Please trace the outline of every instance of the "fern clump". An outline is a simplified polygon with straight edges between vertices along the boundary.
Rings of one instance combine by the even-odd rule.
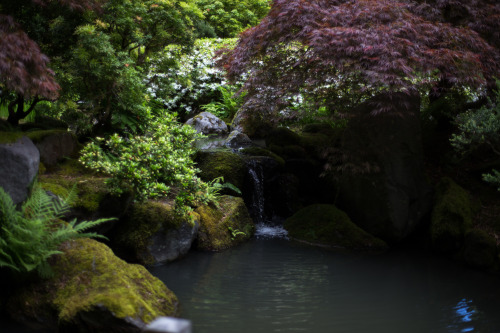
[[[60,245],[67,240],[86,237],[103,238],[104,236],[91,232],[84,231],[112,219],[101,219],[93,221],[85,221],[78,223],[75,219],[68,223],[60,220],[69,210],[68,202],[74,198],[74,190],[65,199],[57,199],[50,196],[43,190],[36,185],[31,195],[18,211],[10,196],[0,186],[0,267],[4,266],[21,273],[37,270],[41,277],[48,277],[52,273],[47,261],[53,255],[63,253],[57,249]]]

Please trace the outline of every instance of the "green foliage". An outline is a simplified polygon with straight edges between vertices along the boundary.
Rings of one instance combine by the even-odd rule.
[[[455,150],[463,154],[469,153],[485,146],[496,154],[500,156],[500,81],[497,81],[497,85],[496,98],[495,102],[490,101],[490,107],[484,106],[477,110],[468,111],[456,117],[456,123],[459,131],[458,134],[452,134],[450,141]],[[500,172],[493,170],[493,173],[483,175],[483,180],[498,186],[500,192]]]
[[[68,202],[73,198],[72,194],[61,200],[55,199],[47,194],[40,188],[35,186],[32,194],[23,205],[19,212],[9,196],[0,186],[0,266],[4,266],[19,272],[29,272],[36,269],[42,277],[50,276],[51,271],[47,261],[53,255],[63,253],[58,250],[60,244],[68,240],[85,237],[104,237],[95,233],[83,232],[88,229],[110,220],[111,219],[101,219],[94,221],[85,221],[78,223],[75,219],[68,223],[59,221],[69,210]]]
[[[243,99],[246,94],[244,93],[237,95],[236,86],[227,85],[226,87],[222,86],[219,86],[218,89],[221,94],[222,98],[221,102],[217,101],[212,101],[212,102],[201,107],[203,110],[211,113],[222,119],[232,120],[234,116],[243,103]]]
[[[195,42],[194,46],[189,52],[185,52],[180,45],[170,45],[151,58],[152,65],[148,74],[149,91],[154,101],[163,107],[182,116],[198,111],[201,105],[206,104],[217,98],[220,93],[217,89],[226,84],[223,70],[216,68],[215,64],[217,60],[216,51],[223,47],[234,47],[236,39],[200,39]]]
[[[191,157],[195,153],[194,142],[200,136],[189,126],[182,125],[175,121],[175,115],[166,114],[161,117],[150,117],[144,134],[123,136],[114,134],[107,138],[97,138],[92,142],[86,145],[82,151],[81,162],[86,166],[98,172],[104,173],[111,176],[107,182],[111,192],[119,195],[125,192],[130,192],[134,194],[136,200],[141,201],[151,198],[166,197],[172,194],[175,198],[177,211],[183,214],[191,211],[188,205],[211,200],[209,194],[212,189],[209,185],[201,181],[197,176],[197,170]]]
[[[197,4],[202,11],[205,17],[205,21],[214,29],[217,36],[223,38],[236,37],[239,33],[248,28],[257,25],[262,18],[267,14],[270,8],[270,0],[220,0],[216,1],[210,0],[196,0]]]

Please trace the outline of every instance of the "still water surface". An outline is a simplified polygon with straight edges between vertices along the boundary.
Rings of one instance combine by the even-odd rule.
[[[239,247],[220,253],[190,253],[185,259],[162,266],[152,268],[151,272],[162,280],[179,297],[181,304],[181,317],[193,320],[194,333],[312,332],[317,333],[410,333],[415,332],[456,333],[461,332],[500,333],[500,278],[462,267],[445,259],[438,259],[418,253],[392,253],[381,255],[343,254],[300,245],[283,239],[267,239],[257,238]]]

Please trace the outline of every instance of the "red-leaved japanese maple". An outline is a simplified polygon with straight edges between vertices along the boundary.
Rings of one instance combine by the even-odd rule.
[[[7,105],[9,115],[7,121],[13,125],[17,125],[19,121],[31,113],[38,102],[42,100],[56,100],[60,88],[55,79],[54,73],[49,67],[49,58],[42,53],[37,43],[29,37],[20,25],[9,13],[8,9],[23,6],[23,2],[17,4],[11,1],[6,1],[0,9],[0,105]],[[92,10],[98,10],[105,0],[32,0],[33,5],[44,6],[52,2],[56,2],[73,10],[79,11]],[[7,11],[2,14],[2,9]]]
[[[11,124],[15,125],[32,111],[37,102],[42,99],[47,99],[51,100],[56,98],[59,87],[54,78],[54,73],[48,66],[49,59],[40,50],[38,46],[20,27],[10,16],[0,15],[0,94],[1,102],[7,103],[9,112],[8,120]],[[29,105],[25,111],[25,105],[26,101]]]
[[[441,84],[479,89],[494,81],[494,76],[500,76],[499,49],[494,45],[497,32],[487,33],[480,28],[488,22],[452,22],[439,7],[410,0],[275,0],[268,16],[257,26],[242,33],[237,47],[225,56],[223,63],[231,78],[235,79],[247,74],[246,87],[248,91],[244,111],[275,114],[289,103],[290,97],[299,93],[313,98],[331,110],[337,110],[339,106],[350,107],[381,92],[411,92],[417,89],[431,91]],[[499,13],[497,5],[491,5],[488,17],[490,21]],[[477,24],[477,32],[472,29]],[[488,37],[489,43],[481,35]]]

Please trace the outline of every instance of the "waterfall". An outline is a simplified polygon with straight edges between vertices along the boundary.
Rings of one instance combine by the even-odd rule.
[[[277,237],[281,238],[286,237],[287,232],[281,225],[277,225],[273,218],[268,216],[266,213],[265,190],[265,174],[263,165],[260,160],[261,159],[253,158],[247,161],[248,174],[251,192],[247,199],[247,203],[251,215],[254,220],[256,227],[256,231],[255,235],[258,237],[270,238]]]

